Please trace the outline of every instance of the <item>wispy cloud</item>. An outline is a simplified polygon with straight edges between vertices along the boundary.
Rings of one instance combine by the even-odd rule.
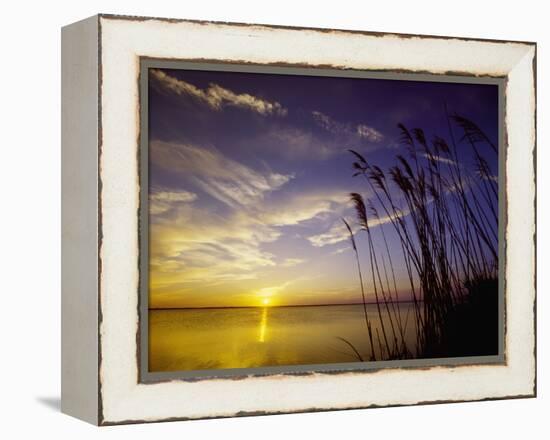
[[[312,114],[314,120],[318,126],[333,134],[340,135],[356,136],[372,142],[381,142],[384,138],[383,134],[374,128],[365,124],[360,124],[355,126],[350,123],[345,123],[338,121],[323,113],[318,111],[313,111]]]
[[[346,246],[345,247],[339,248],[332,252],[332,255],[337,255],[342,254],[352,249],[350,248],[352,247]]]
[[[288,112],[279,102],[271,101],[246,93],[237,93],[212,82],[206,89],[202,89],[192,84],[174,77],[159,69],[152,69],[150,72],[151,78],[156,85],[177,95],[185,95],[190,96],[207,105],[214,110],[220,110],[225,106],[232,106],[248,110],[264,116],[273,115],[282,116],[286,116]]]
[[[345,226],[342,221],[340,221],[333,224],[331,228],[327,232],[320,234],[314,235],[307,238],[312,245],[316,247],[322,247],[342,242],[349,239],[349,234]]]
[[[283,260],[283,261],[280,265],[283,267],[293,267],[306,262],[306,260],[305,259],[297,258],[287,258]]]
[[[153,141],[151,145],[151,160],[156,164],[166,169],[174,170],[192,179],[197,186],[212,197],[232,207],[240,205],[247,205],[256,203],[264,197],[265,193],[276,190],[293,178],[294,174],[283,174],[271,172],[261,173],[245,165],[224,156],[214,148],[201,147],[193,145]]]
[[[259,216],[260,219],[266,223],[275,226],[285,226],[296,225],[320,217],[324,214],[337,215],[342,212],[349,203],[347,195],[343,191],[338,193],[324,193],[322,192],[302,193],[286,199],[277,204],[265,206]]]
[[[350,239],[349,232],[343,223],[341,219],[340,219],[331,225],[329,230],[323,233],[310,236],[306,238],[314,247],[322,247],[339,243]],[[410,211],[406,208],[399,211],[395,215],[375,217],[373,216],[368,219],[368,224],[369,228],[385,225],[396,219],[409,215]],[[341,248],[333,253],[341,253],[347,250],[349,248]]]
[[[437,155],[424,153],[423,157],[427,159],[450,165],[455,165],[456,167],[457,163],[453,160],[442,156]]]
[[[149,210],[152,215],[162,214],[168,211],[176,205],[180,203],[189,203],[194,201],[198,198],[196,194],[188,191],[182,190],[173,191],[165,190],[160,190],[157,188],[153,188],[150,193],[149,198]]]
[[[323,160],[329,157],[341,149],[341,146],[337,147],[315,135],[310,131],[300,128],[285,126],[273,128],[258,138],[255,143],[262,148],[268,148],[277,153],[290,160],[306,158],[313,160]]]
[[[398,210],[396,214],[387,215],[378,217],[370,217],[368,220],[368,226],[371,228],[378,226],[384,225],[400,218],[405,217],[410,214],[410,211],[407,207],[402,209]],[[428,200],[429,204],[432,200]]]
[[[329,132],[334,133],[349,133],[352,129],[350,124],[338,122],[327,115],[321,112],[317,111],[313,111],[312,114],[313,118],[317,125]]]
[[[359,124],[356,128],[357,133],[359,137],[368,139],[369,141],[376,142],[383,140],[384,136],[378,131],[372,127],[368,126],[364,124]]]

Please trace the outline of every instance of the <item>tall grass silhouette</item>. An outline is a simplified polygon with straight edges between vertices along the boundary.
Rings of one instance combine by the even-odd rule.
[[[498,148],[477,125],[463,116],[446,114],[449,141],[437,135],[429,141],[421,128],[410,129],[399,123],[400,141],[408,154],[395,156],[395,164],[385,171],[356,151],[349,150],[354,157],[354,176],[365,180],[368,198],[356,193],[349,194],[355,210],[358,229],[355,233],[344,219],[356,258],[371,356],[369,360],[448,357],[498,354],[498,180],[489,166],[498,159]],[[407,344],[406,335],[410,321],[399,300],[396,273],[398,262],[403,263],[412,299],[416,333],[414,344]],[[370,282],[380,329],[374,330],[366,308],[365,279]],[[368,278],[363,275],[358,248],[366,247]],[[387,234],[394,234],[399,246],[390,248]],[[353,350],[361,361],[362,358],[354,346]]]

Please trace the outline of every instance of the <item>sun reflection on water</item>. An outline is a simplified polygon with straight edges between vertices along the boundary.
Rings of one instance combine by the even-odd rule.
[[[265,342],[267,323],[267,307],[264,307],[262,311],[262,315],[260,325],[259,336],[258,341],[262,343]]]

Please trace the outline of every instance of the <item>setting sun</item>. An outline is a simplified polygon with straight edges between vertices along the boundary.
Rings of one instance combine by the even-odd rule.
[[[270,299],[268,298],[264,298],[262,299],[262,303],[265,307],[266,306],[270,304]]]

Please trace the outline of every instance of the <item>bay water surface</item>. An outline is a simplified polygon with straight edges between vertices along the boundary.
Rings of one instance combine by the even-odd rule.
[[[168,371],[263,367],[359,362],[357,354],[342,338],[351,343],[365,361],[371,358],[371,352],[363,305],[339,305],[245,308],[163,309],[149,310],[149,370],[153,372]],[[400,302],[399,307],[405,329],[405,337],[408,347],[414,348],[416,335],[413,304]],[[374,337],[382,337],[381,323],[376,305],[369,304],[365,308],[372,325]],[[391,336],[391,324],[382,309],[382,315],[387,333]],[[378,343],[375,338],[376,357],[380,358]]]

